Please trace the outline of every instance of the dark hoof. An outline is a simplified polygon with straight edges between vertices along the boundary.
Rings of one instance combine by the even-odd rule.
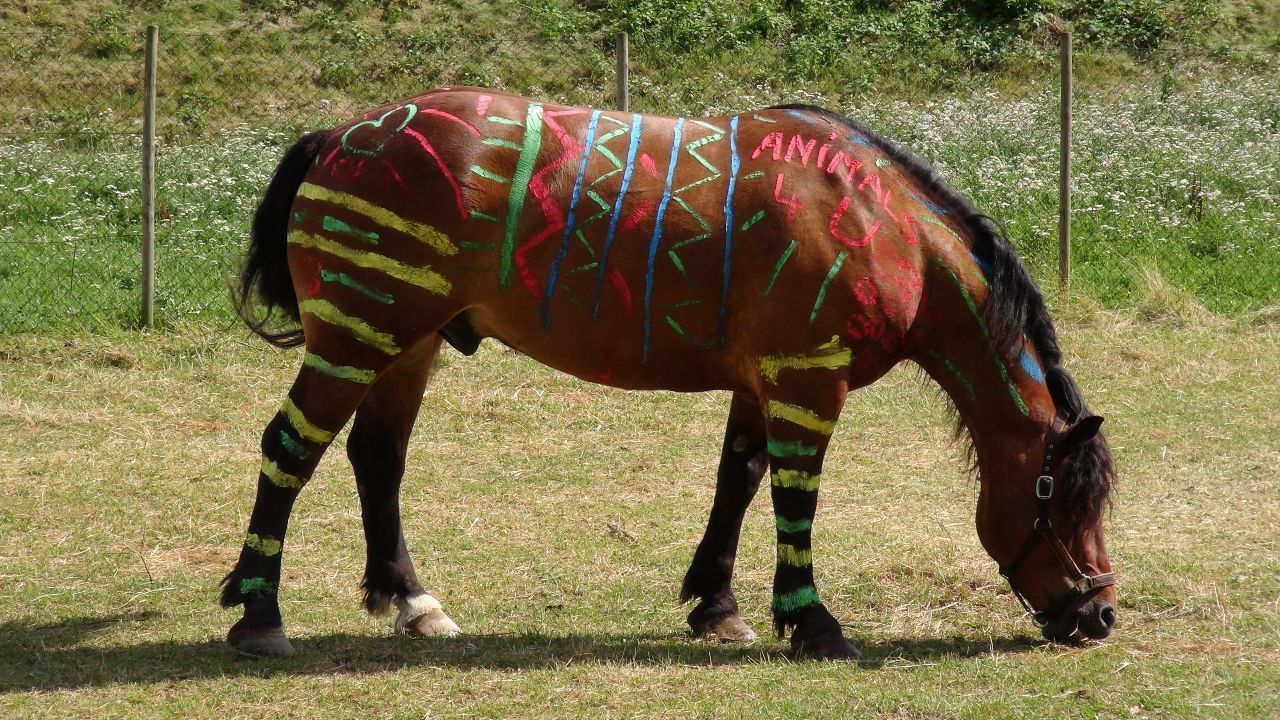
[[[861,656],[860,651],[839,632],[820,635],[815,637],[797,640],[793,635],[791,656],[795,659],[841,660],[857,661]]]
[[[723,642],[754,642],[758,637],[754,630],[741,619],[737,613],[721,618],[715,622],[702,624],[701,627],[691,627],[695,636],[710,640],[717,640]]]
[[[284,657],[291,656],[296,652],[285,634],[282,626],[279,627],[253,628],[240,628],[234,627],[228,632],[227,641],[238,655],[251,658],[268,657]]]

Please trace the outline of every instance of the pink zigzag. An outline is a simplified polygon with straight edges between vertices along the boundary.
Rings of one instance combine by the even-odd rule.
[[[542,285],[535,276],[527,261],[527,254],[547,239],[563,230],[567,223],[565,217],[545,180],[546,176],[583,151],[584,147],[557,123],[554,118],[567,115],[582,114],[584,110],[545,111],[541,118],[553,132],[562,145],[563,152],[533,174],[528,185],[529,190],[538,201],[545,218],[549,224],[516,249],[514,253],[514,260],[522,282],[535,299],[541,299]]]
[[[406,127],[403,132],[417,141],[420,145],[435,161],[443,175],[454,191],[456,201],[460,214],[464,220],[468,218],[468,214],[463,199],[460,188],[455,178],[442,159],[427,139],[411,127]]]

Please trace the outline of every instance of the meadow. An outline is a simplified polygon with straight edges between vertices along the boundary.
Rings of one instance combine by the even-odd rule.
[[[202,323],[156,332],[0,335],[0,471],[6,494],[0,517],[0,717],[356,718],[577,717],[1159,718],[1182,717],[1265,718],[1280,714],[1280,491],[1274,469],[1280,461],[1280,331],[1272,313],[1228,321],[1208,315],[1113,313],[1079,302],[1058,312],[1069,362],[1094,409],[1105,415],[1121,478],[1105,531],[1119,578],[1119,627],[1111,640],[1076,648],[1046,646],[1000,580],[972,530],[975,495],[938,394],[906,367],[852,397],[828,459],[815,537],[817,584],[865,658],[857,664],[792,662],[766,630],[775,537],[767,497],[760,497],[747,517],[736,585],[745,616],[763,636],[755,645],[731,646],[689,639],[675,594],[709,508],[727,396],[615,392],[576,381],[488,343],[474,359],[445,352],[412,442],[403,498],[408,541],[426,586],[443,601],[467,634],[453,640],[425,641],[393,636],[389,619],[370,619],[357,608],[363,552],[354,486],[340,438],[297,503],[286,554],[282,608],[299,654],[286,660],[237,661],[221,638],[237,614],[216,607],[217,585],[237,554],[252,496],[259,435],[296,371],[299,353],[272,351],[243,330],[219,332]]]

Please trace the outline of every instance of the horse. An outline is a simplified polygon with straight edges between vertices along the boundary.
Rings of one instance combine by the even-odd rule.
[[[687,619],[694,634],[749,641],[756,634],[742,619],[730,584],[743,516],[767,471],[778,536],[771,611],[775,630],[801,658],[858,658],[858,651],[822,602],[814,583],[811,537],[826,449],[849,391],[872,384],[900,361],[915,362],[950,400],[979,485],[975,525],[982,544],[1047,640],[1066,643],[1107,637],[1115,624],[1115,584],[1101,526],[1116,471],[1100,425],[1068,371],[1043,297],[997,223],[977,210],[919,157],[856,121],[813,106],[786,105],[728,116],[671,117],[562,106],[480,88],[445,87],[374,109],[338,127],[304,135],[284,155],[254,215],[235,303],[250,328],[276,347],[306,346],[297,378],[263,435],[256,496],[240,556],[222,586],[221,605],[244,607],[226,639],[238,653],[253,656],[292,654],[278,603],[282,554],[292,504],[336,434],[355,415],[346,447],[358,487],[367,553],[362,604],[375,615],[397,609],[396,630],[416,636],[454,636],[460,629],[417,579],[401,528],[398,496],[408,443],[434,360],[444,342],[468,356],[488,337],[550,367],[594,383],[635,390],[729,391],[731,398],[710,518],[679,592],[682,601],[699,600]]]

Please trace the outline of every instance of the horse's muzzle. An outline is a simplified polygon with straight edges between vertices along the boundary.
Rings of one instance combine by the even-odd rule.
[[[1060,617],[1046,623],[1042,628],[1042,633],[1045,638],[1053,642],[1065,644],[1075,644],[1086,638],[1096,640],[1104,639],[1110,635],[1116,621],[1116,611],[1111,604],[1096,597],[1075,608],[1069,609]]]

